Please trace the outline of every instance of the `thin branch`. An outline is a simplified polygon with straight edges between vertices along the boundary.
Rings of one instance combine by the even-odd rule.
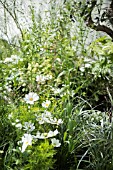
[[[8,5],[5,4],[7,3],[5,3],[0,0],[0,2],[4,8],[5,10],[6,8],[6,10],[13,19],[17,27],[20,31],[22,38],[23,40],[23,33],[19,23],[18,24],[18,20],[15,14],[13,15],[9,8],[8,9]],[[14,3],[15,3],[15,2],[14,1]]]

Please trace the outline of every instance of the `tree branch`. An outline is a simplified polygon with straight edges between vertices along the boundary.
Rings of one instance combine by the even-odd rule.
[[[92,20],[92,16],[91,15],[94,8],[96,6],[97,0],[93,0],[90,7],[87,9],[86,9],[85,13],[86,13],[85,17],[83,13],[82,16],[84,16],[84,20],[85,20],[87,26],[97,31],[102,31],[108,34],[112,39],[113,41],[113,30],[108,27],[104,25],[101,25],[99,22],[99,21],[95,24],[96,23]],[[112,4],[111,2],[110,7],[112,7],[113,10],[113,0],[112,0]]]

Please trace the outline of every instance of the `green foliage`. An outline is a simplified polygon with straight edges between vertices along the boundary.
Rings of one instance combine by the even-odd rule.
[[[0,60],[4,59],[5,57],[9,57],[11,54],[12,48],[9,43],[5,40],[4,39],[0,39]]]
[[[31,160],[26,160],[29,162],[27,166],[25,164],[25,168],[23,169],[29,169],[33,170],[36,169],[45,170],[52,169],[53,165],[55,161],[54,161],[53,157],[55,153],[55,150],[54,152],[53,148],[51,144],[50,146],[48,141],[44,141],[46,142],[42,142],[39,146],[35,147],[33,152],[29,155],[30,159]]]
[[[13,47],[11,53],[8,52],[8,55],[2,57],[1,66],[1,72],[0,76],[2,80],[0,87],[1,90],[0,95],[1,102],[0,115],[0,166],[5,170],[46,170],[53,169],[59,170],[63,169],[67,170],[92,169],[90,170],[112,169],[113,165],[112,156],[113,158],[112,143],[112,109],[112,98],[113,94],[112,89],[113,83],[112,52],[112,43],[107,37],[102,37],[91,43],[89,47],[85,49],[81,18],[80,25],[79,34],[77,34],[77,29],[72,35],[71,32],[72,24],[69,17],[70,15],[70,9],[72,4],[68,2],[61,8],[57,11],[59,15],[55,15],[51,8],[52,17],[48,18],[49,22],[43,22],[39,14],[38,19],[35,15],[35,11],[31,8],[33,26],[29,32],[25,30],[23,32],[23,39],[20,43],[20,47],[18,50]],[[8,45],[6,49],[10,49]],[[56,10],[55,5],[53,10]],[[54,16],[57,18],[54,20]]]
[[[6,157],[6,169],[11,169],[18,170],[16,169],[28,170],[28,169],[32,170],[36,169],[45,170],[52,169],[54,162],[53,155],[54,157],[55,152],[52,145],[50,145],[48,141],[44,141],[46,142],[41,142],[41,144],[39,145],[35,145],[35,147],[33,148],[29,147],[29,150],[25,152],[22,155],[18,149],[14,149],[14,144],[12,143],[10,144],[9,149],[7,153],[8,153]],[[11,157],[9,156],[10,154],[12,155]]]

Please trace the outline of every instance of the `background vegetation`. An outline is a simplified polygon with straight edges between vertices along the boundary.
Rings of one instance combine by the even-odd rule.
[[[83,6],[87,4],[87,7],[84,16],[92,11],[92,0],[89,8],[88,3],[76,3],[72,1],[65,1],[61,6],[52,1],[50,1],[50,8],[47,12],[50,14],[46,16],[46,23],[43,19],[41,15],[36,13],[34,8],[30,5],[30,10],[32,25],[29,29],[21,29],[21,25],[19,25],[21,36],[17,39],[16,44],[13,38],[10,42],[0,39],[0,79],[0,99],[1,103],[0,112],[0,168],[4,170],[47,170],[51,169],[58,170],[113,170],[113,126],[112,122],[113,96],[112,86],[113,82],[113,44],[111,36],[102,36],[93,41],[89,44],[86,44],[89,31],[84,22],[86,18],[82,16],[78,9],[84,10]],[[5,2],[0,1],[5,8]],[[93,7],[97,5],[95,0]]]

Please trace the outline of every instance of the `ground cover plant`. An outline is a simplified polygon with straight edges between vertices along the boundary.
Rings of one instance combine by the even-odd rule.
[[[29,31],[24,29],[22,32],[23,37],[18,40],[19,44],[15,45],[11,44],[6,41],[1,40],[0,47],[1,52],[0,55],[1,59],[0,64],[1,69],[0,74],[0,99],[1,103],[0,112],[0,168],[4,170],[52,170],[50,169],[59,170],[113,170],[113,135],[112,120],[113,94],[112,90],[113,74],[113,62],[112,58],[113,54],[113,43],[110,38],[104,36],[95,40],[85,48],[85,40],[84,36],[88,33],[83,24],[83,20],[79,14],[75,14],[81,27],[79,29],[75,27],[75,31],[72,35],[72,30],[73,24],[70,18],[70,9],[73,4],[74,3],[70,1],[61,6],[55,8],[55,4],[51,2],[50,18],[47,18],[48,22],[44,22],[40,15],[36,17],[35,10],[31,7],[30,7],[33,25]],[[58,10],[57,17],[54,9]],[[85,30],[81,30],[83,26]]]

